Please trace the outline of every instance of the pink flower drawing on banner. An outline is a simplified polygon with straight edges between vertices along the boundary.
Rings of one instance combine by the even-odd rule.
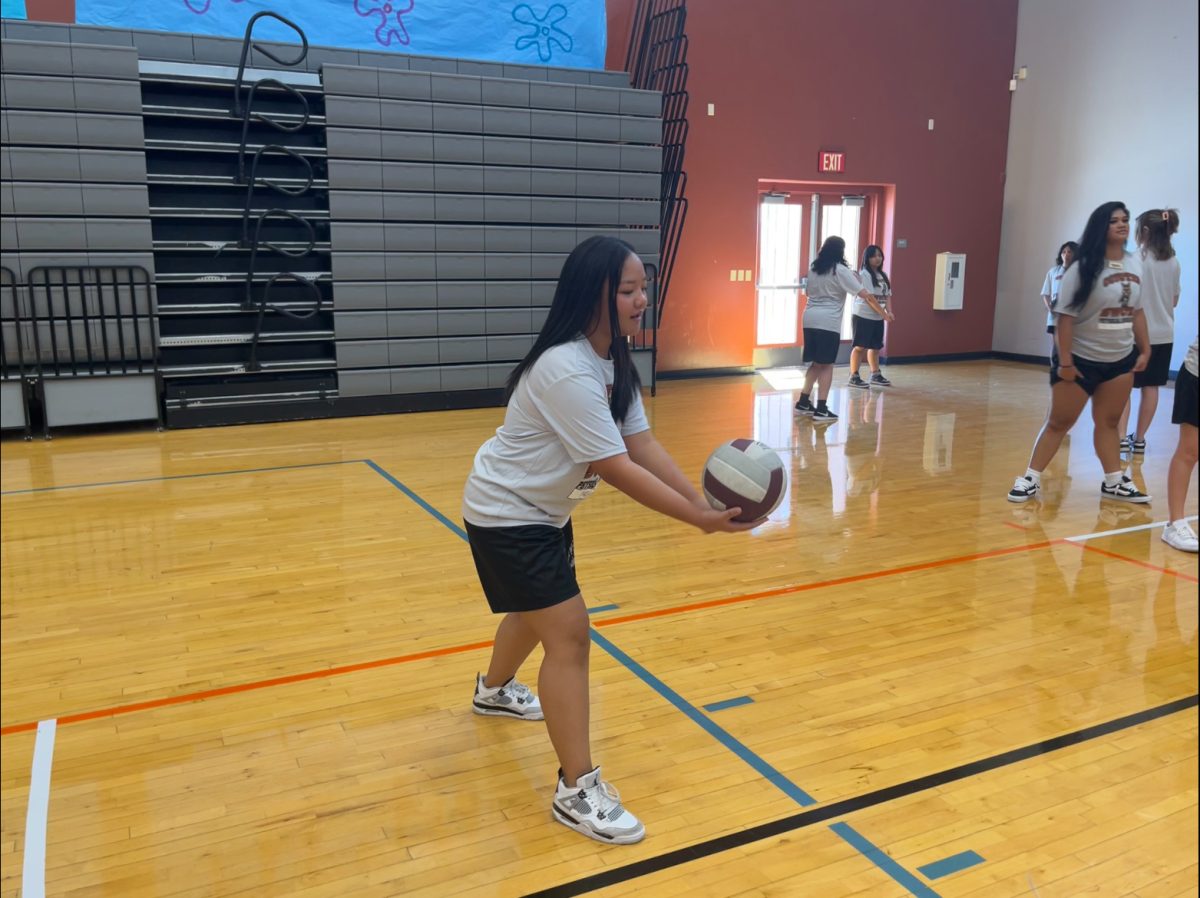
[[[391,46],[393,42],[402,45],[409,45],[410,37],[401,17],[413,10],[416,0],[408,0],[407,5],[402,6],[386,0],[373,6],[360,5],[360,0],[354,0],[354,10],[359,16],[366,17],[378,15],[380,20],[375,32],[376,41],[383,46]],[[390,18],[395,15],[395,25],[390,24]]]
[[[213,0],[201,0],[201,4],[197,7],[192,0],[182,0],[187,9],[195,14],[200,15],[206,14],[210,8]],[[241,3],[245,0],[230,0],[234,3]]]

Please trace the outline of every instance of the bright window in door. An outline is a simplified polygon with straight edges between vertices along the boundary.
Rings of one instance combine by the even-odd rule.
[[[861,205],[848,205],[844,202],[840,205],[823,205],[821,211],[822,218],[821,241],[833,236],[841,237],[846,242],[845,258],[851,270],[857,272],[860,260],[861,249],[859,245]],[[848,298],[843,317],[841,338],[848,339],[852,336],[851,323],[853,302]]]
[[[784,202],[782,197],[766,196],[760,204],[759,243],[760,250],[757,293],[756,340],[758,346],[795,344],[797,337],[802,212],[803,206]]]

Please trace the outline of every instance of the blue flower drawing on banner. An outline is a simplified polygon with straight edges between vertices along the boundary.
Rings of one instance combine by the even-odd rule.
[[[185,7],[190,11],[198,15],[202,15],[208,12],[212,4],[213,0],[201,0],[201,6],[193,5],[193,0],[183,0]],[[238,3],[244,2],[244,0],[231,0],[231,2]]]
[[[391,46],[393,42],[402,45],[408,45],[411,40],[403,21],[402,16],[412,11],[415,5],[415,0],[409,0],[406,6],[400,7],[387,0],[374,6],[360,6],[360,0],[354,0],[354,10],[359,16],[366,17],[378,15],[381,21],[375,32],[376,41],[383,46]],[[395,26],[389,26],[389,18],[395,14]]]
[[[541,62],[548,62],[552,56],[552,48],[555,44],[564,52],[571,53],[573,46],[573,39],[569,34],[557,27],[556,23],[566,18],[568,14],[566,7],[557,3],[549,7],[544,16],[539,17],[528,4],[520,4],[512,10],[513,19],[521,24],[531,26],[531,31],[517,40],[515,44],[516,49],[523,50],[536,44]]]

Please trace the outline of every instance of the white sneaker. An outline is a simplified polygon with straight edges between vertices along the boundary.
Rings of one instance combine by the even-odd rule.
[[[1173,548],[1182,551],[1194,553],[1198,553],[1198,541],[1197,534],[1191,530],[1186,521],[1180,520],[1175,522],[1167,524],[1162,533],[1161,537],[1163,541]]]
[[[502,716],[530,720],[542,720],[544,716],[538,699],[528,687],[513,678],[502,686],[491,689],[484,686],[483,676],[478,673],[472,707],[475,714],[487,716]]]
[[[1028,501],[1036,497],[1041,488],[1038,482],[1026,476],[1017,477],[1013,487],[1009,492],[1007,497],[1009,502],[1020,503]]]
[[[568,786],[563,779],[561,769],[552,806],[552,814],[555,820],[592,839],[611,844],[631,844],[641,841],[645,835],[644,825],[620,804],[620,795],[612,785],[602,780],[600,767],[591,772],[579,778],[574,786]]]

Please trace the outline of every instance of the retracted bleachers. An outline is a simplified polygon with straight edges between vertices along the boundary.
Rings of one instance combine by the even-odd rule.
[[[1,264],[12,273],[12,318],[6,317],[5,363],[24,367],[7,380],[6,403],[11,410],[18,394],[11,384],[24,382],[21,399],[39,398],[46,426],[158,418],[159,406],[153,363],[155,355],[151,274],[154,270],[136,53],[132,48],[5,38],[0,61],[4,117],[0,160]],[[145,331],[134,344],[124,345],[135,320]]]
[[[261,80],[245,130],[233,107],[243,42],[224,38],[5,21],[5,44],[35,43],[69,59],[77,47],[106,50],[125,60],[122,109],[130,109],[136,87],[139,147],[127,150],[140,158],[142,261],[155,280],[166,422],[178,426],[495,404],[511,367],[527,352],[545,316],[562,262],[572,247],[590,234],[608,234],[628,240],[651,266],[658,263],[662,150],[662,94],[631,89],[625,74],[315,47],[251,41],[240,97]],[[272,146],[258,158],[257,180],[245,171],[257,151]],[[257,248],[251,234],[262,218]]]

